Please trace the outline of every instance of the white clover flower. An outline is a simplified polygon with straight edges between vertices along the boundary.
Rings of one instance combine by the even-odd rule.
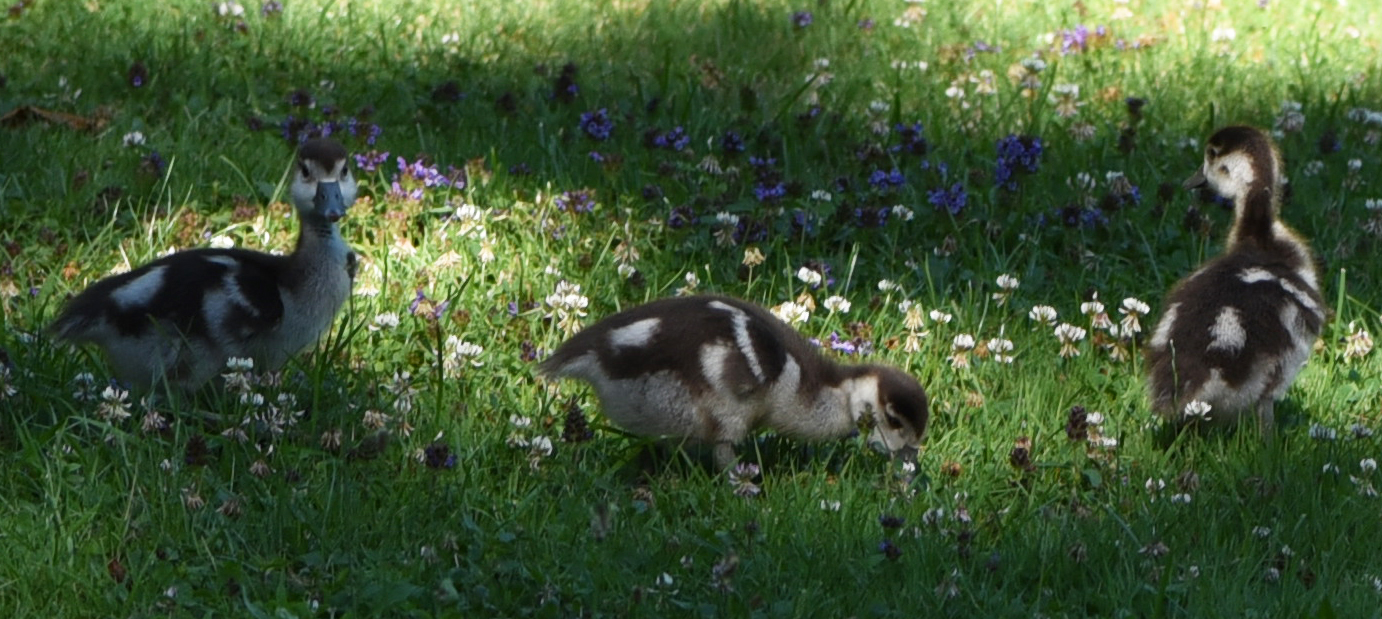
[[[549,309],[546,314],[546,318],[556,318],[560,327],[567,333],[573,333],[579,329],[579,319],[585,316],[589,301],[587,297],[581,294],[581,286],[561,279],[557,284],[553,293],[546,298],[545,302]]]
[[[1174,504],[1179,504],[1184,505],[1192,502],[1192,496],[1187,493],[1177,493],[1170,496],[1170,501]]]
[[[1341,470],[1336,464],[1332,463],[1327,463],[1322,466],[1322,474],[1332,474],[1336,475],[1340,474]]]
[[[1349,173],[1356,173],[1360,171],[1362,166],[1361,160],[1355,158],[1347,160],[1347,168]]]
[[[823,282],[823,276],[819,271],[803,266],[797,271],[796,276],[800,281],[813,288],[817,287]]]
[[[1086,419],[1086,423],[1091,426],[1097,426],[1102,425],[1105,420],[1105,418],[1103,414],[1099,412],[1092,412],[1087,414]]]
[[[1000,274],[996,280],[996,285],[1002,290],[1010,292],[1017,289],[1020,285],[1020,280],[1014,276],[1007,274]]]
[[[1030,56],[1023,58],[1020,62],[1021,66],[1031,72],[1036,73],[1043,71],[1047,67],[1047,63],[1039,57]]]
[[[904,327],[912,332],[920,331],[924,325],[924,320],[921,307],[908,301],[903,304],[899,304],[899,309],[904,312]]]
[[[829,191],[817,189],[812,191],[810,198],[817,201],[826,202],[832,201],[833,197]]]
[[[739,222],[740,219],[738,215],[723,211],[719,211],[715,216],[717,224],[724,226],[731,227],[736,226]]]
[[[850,301],[838,295],[827,297],[823,302],[823,306],[832,313],[837,312],[843,314],[849,312],[852,306]]]
[[[962,333],[955,336],[952,341],[952,351],[968,351],[973,349],[976,344],[975,338],[971,334]]]
[[[637,268],[630,264],[624,263],[620,263],[616,269],[621,278],[625,279],[629,279],[637,272]]]
[[[994,338],[986,341],[986,347],[992,356],[993,360],[999,363],[1010,364],[1014,362],[1014,357],[1008,353],[1013,350],[1014,345],[1011,340],[1000,338]]]
[[[820,507],[823,511],[838,512],[841,508],[841,502],[837,500],[826,500],[822,499],[820,502]]]
[[[1360,327],[1357,327],[1354,322],[1350,322],[1349,327],[1351,334],[1345,337],[1345,344],[1344,359],[1356,359],[1367,355],[1373,349],[1373,341],[1368,331]]]
[[[881,292],[892,292],[901,290],[901,286],[892,280],[883,279],[878,282],[877,287]]]
[[[122,143],[124,147],[128,147],[139,146],[145,144],[146,139],[143,133],[139,131],[133,131],[126,134],[122,138]]]
[[[1230,42],[1236,40],[1236,30],[1231,27],[1216,27],[1211,33],[1210,38],[1212,42]]]
[[[692,271],[688,271],[684,276],[685,286],[676,289],[675,294],[678,296],[683,296],[693,294],[699,286],[699,277]]]
[[[1333,428],[1316,423],[1309,428],[1309,437],[1315,440],[1328,441],[1332,441],[1337,439],[1337,431]]]
[[[1360,469],[1364,474],[1369,474],[1376,470],[1378,466],[1377,461],[1372,458],[1366,458],[1360,461]]]
[[[1058,318],[1057,311],[1053,307],[1045,305],[1039,305],[1034,307],[1030,310],[1028,315],[1031,320],[1045,324],[1049,326],[1055,326]]]
[[[804,305],[789,301],[774,307],[770,311],[781,320],[789,324],[804,323],[810,318],[810,312]]]
[[[1307,162],[1303,170],[1304,176],[1316,176],[1324,170],[1325,166],[1324,162],[1320,160],[1312,160]]]
[[[375,316],[372,322],[367,328],[371,331],[376,331],[397,328],[400,323],[400,316],[395,312],[383,312]]]
[[[1251,534],[1260,539],[1265,539],[1271,535],[1272,529],[1268,527],[1259,525],[1252,528],[1251,530]]]
[[[1078,108],[1085,104],[1079,100],[1079,85],[1067,83],[1054,84],[1048,97],[1049,101],[1055,105],[1055,114],[1062,118],[1072,118],[1078,113]]]
[[[1382,199],[1367,199],[1364,204],[1366,209],[1370,211],[1377,212],[1382,211]]]
[[[222,1],[213,4],[213,11],[220,17],[239,17],[243,16],[245,11],[244,7],[237,2],[233,1]]]
[[[1128,297],[1123,300],[1119,311],[1124,315],[1123,319],[1119,322],[1125,333],[1132,334],[1140,333],[1142,331],[1139,318],[1149,313],[1150,307],[1145,303],[1140,300],[1133,297]]]
[[[1206,402],[1198,400],[1193,400],[1184,406],[1182,413],[1183,419],[1206,421],[1210,419],[1210,413],[1213,406]]]
[[[953,318],[953,315],[938,309],[934,309],[929,312],[929,316],[932,321],[942,324],[947,324],[951,322]]]
[[[1144,486],[1148,493],[1155,494],[1162,490],[1166,487],[1166,482],[1160,478],[1154,479],[1149,477],[1144,484]]]
[[[230,357],[226,359],[226,369],[231,372],[249,372],[253,370],[254,366],[254,362],[252,358]]]
[[[1085,339],[1087,332],[1085,329],[1066,323],[1062,323],[1054,328],[1054,334],[1061,344],[1060,357],[1065,358],[1081,355],[1075,344]]]
[[[1097,314],[1103,313],[1105,309],[1104,305],[1096,299],[1091,301],[1082,303],[1080,307],[1081,314],[1092,317]]]
[[[540,435],[533,438],[529,443],[533,454],[543,457],[550,456],[554,450],[553,444],[550,438],[544,435]]]

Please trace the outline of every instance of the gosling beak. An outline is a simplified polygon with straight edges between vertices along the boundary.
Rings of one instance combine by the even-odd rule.
[[[338,182],[319,182],[314,199],[314,210],[331,222],[336,222],[344,216],[346,208],[341,190]]]
[[[918,448],[913,446],[909,446],[898,450],[896,454],[904,463],[917,464]]]
[[[1207,184],[1207,180],[1202,169],[1199,169],[1190,177],[1184,181],[1183,188],[1188,190],[1201,187]]]

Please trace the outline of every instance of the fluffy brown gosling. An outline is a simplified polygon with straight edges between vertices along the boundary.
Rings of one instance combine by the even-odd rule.
[[[1251,127],[1231,126],[1219,130],[1208,140],[1202,167],[1184,183],[1187,188],[1207,186],[1234,203],[1234,221],[1223,252],[1174,285],[1167,298],[1164,311],[1147,348],[1151,404],[1156,413],[1179,424],[1207,421],[1216,424],[1233,423],[1246,411],[1254,411],[1263,436],[1270,439],[1274,426],[1274,401],[1283,397],[1307,359],[1327,317],[1312,253],[1306,241],[1279,219],[1284,176],[1280,153],[1266,132]]]
[[[217,375],[231,357],[253,359],[255,370],[276,371],[293,355],[316,342],[329,327],[350,293],[356,258],[340,234],[337,224],[355,199],[357,186],[350,172],[345,147],[331,139],[313,139],[301,145],[292,178],[291,195],[301,223],[295,251],[282,256],[242,249],[195,249],[174,253],[122,274],[100,279],[68,302],[48,331],[57,339],[77,344],[93,343],[104,352],[117,378],[136,388],[148,388],[163,381],[183,390],[195,389]]]
[[[643,436],[672,438],[713,445],[717,467],[728,468],[735,460],[734,447],[756,429],[770,429],[797,439],[824,440],[852,436],[861,426],[869,429],[868,443],[876,449],[914,458],[928,423],[928,397],[915,378],[894,368],[875,365],[840,365],[822,356],[802,335],[761,307],[736,299],[712,295],[662,299],[609,316],[573,336],[539,366],[545,376],[577,378],[592,384],[605,414],[624,430]]]

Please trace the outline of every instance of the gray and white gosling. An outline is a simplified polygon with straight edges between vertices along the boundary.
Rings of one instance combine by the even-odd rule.
[[[542,376],[576,378],[592,384],[605,414],[622,428],[637,435],[670,438],[714,445],[715,464],[723,470],[735,462],[734,445],[745,440],[752,431],[763,427],[797,439],[822,440],[846,437],[870,426],[868,441],[873,448],[914,459],[928,424],[928,396],[915,378],[897,369],[875,365],[840,365],[822,356],[802,335],[760,306],[722,296],[693,296],[662,299],[609,316],[573,336],[538,366]]]
[[[1151,404],[1155,412],[1179,425],[1206,420],[1216,425],[1235,422],[1243,412],[1255,409],[1261,433],[1270,439],[1274,426],[1274,401],[1282,398],[1307,360],[1327,318],[1312,252],[1305,240],[1278,219],[1285,180],[1280,152],[1266,133],[1252,127],[1230,126],[1215,132],[1206,145],[1203,167],[1184,183],[1187,189],[1206,185],[1234,204],[1234,220],[1225,251],[1173,286],[1147,349]]]
[[[223,370],[229,357],[252,358],[256,370],[273,371],[283,366],[290,357],[315,342],[328,330],[350,292],[357,260],[336,226],[356,198],[357,186],[348,166],[346,148],[332,139],[312,139],[300,146],[290,190],[301,223],[295,251],[282,256],[242,249],[195,249],[174,253],[130,271],[98,281],[70,300],[48,331],[57,339],[77,344],[93,343],[103,350],[117,378],[135,388],[149,388],[164,381],[184,391],[198,388]]]

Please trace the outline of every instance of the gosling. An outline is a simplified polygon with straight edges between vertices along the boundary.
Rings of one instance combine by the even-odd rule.
[[[677,439],[713,445],[716,466],[726,469],[736,461],[734,447],[756,429],[770,429],[790,437],[813,441],[848,437],[865,427],[871,447],[913,460],[928,424],[928,396],[915,378],[894,368],[875,365],[840,365],[822,356],[803,336],[760,306],[723,296],[691,296],[662,299],[609,316],[570,338],[538,367],[542,376],[576,378],[592,384],[605,414],[617,425],[636,435]]]
[[[230,357],[250,358],[256,370],[272,371],[281,368],[289,358],[316,341],[327,331],[350,294],[356,263],[355,256],[342,237],[337,224],[356,198],[357,186],[349,168],[346,148],[334,140],[322,138],[306,141],[299,150],[291,184],[291,195],[301,222],[295,250],[286,257],[242,249],[194,249],[174,253],[127,272],[97,281],[69,301],[48,332],[57,339],[75,344],[95,344],[106,356],[117,379],[137,389],[147,389],[163,381],[182,391],[195,390],[219,373]]]
[[[1231,126],[1219,130],[1208,140],[1202,167],[1184,183],[1185,188],[1209,187],[1234,204],[1234,219],[1223,254],[1207,262],[1173,287],[1147,349],[1151,405],[1156,413],[1178,425],[1208,421],[1215,425],[1235,423],[1244,412],[1254,410],[1262,436],[1270,440],[1274,427],[1274,401],[1282,398],[1307,360],[1327,318],[1314,261],[1308,242],[1279,219],[1284,179],[1281,155],[1270,137],[1258,128]]]

